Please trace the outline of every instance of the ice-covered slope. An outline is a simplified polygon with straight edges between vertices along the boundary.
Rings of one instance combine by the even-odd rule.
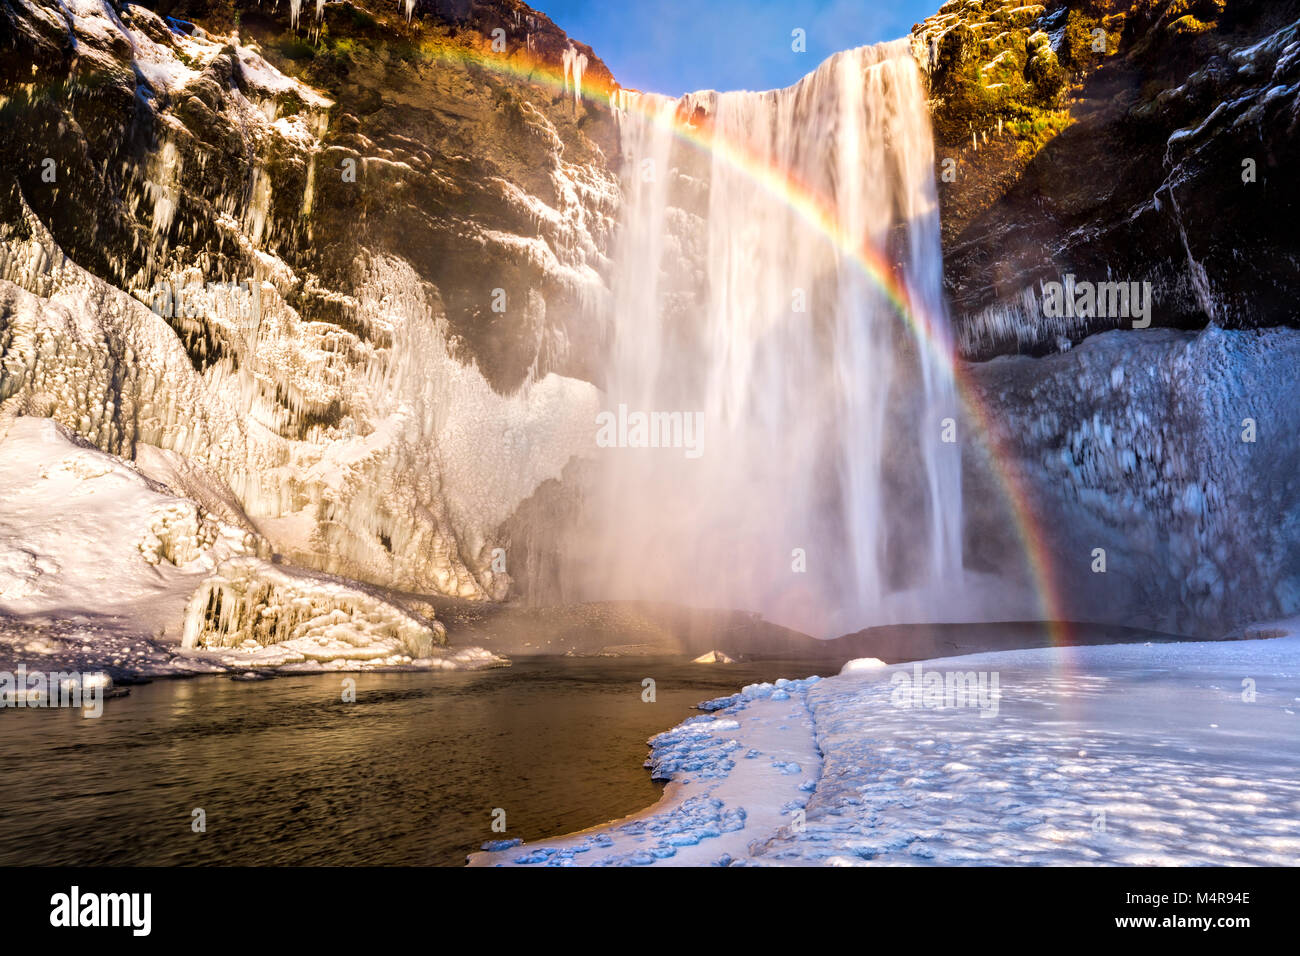
[[[52,419],[27,416],[0,420],[0,661],[108,670],[117,675],[181,673],[229,669],[354,669],[360,667],[456,667],[497,663],[501,659],[477,649],[443,650],[443,625],[370,589],[323,575],[271,564],[268,543],[246,525],[230,522],[146,475],[135,465],[98,450]]]
[[[466,569],[462,555],[476,555],[490,584],[490,534],[540,481],[557,476],[570,456],[586,447],[597,394],[590,385],[553,375],[512,396],[499,396],[477,372],[449,356],[440,328],[408,270],[400,262],[373,263],[374,281],[360,307],[364,319],[382,325],[394,346],[368,363],[339,361],[340,354],[370,352],[345,331],[302,322],[268,283],[261,289],[261,323],[250,335],[248,361],[194,368],[162,317],[66,260],[35,218],[28,218],[31,239],[10,245],[0,260],[0,308],[3,312],[4,410],[53,417],[110,452],[131,456],[149,445],[177,453],[184,461],[213,474],[232,489],[237,502],[277,549],[300,562],[356,577],[468,597],[484,595],[480,579]],[[336,426],[317,425],[298,438],[287,436],[264,397],[266,389],[311,394],[338,403],[345,394],[356,413]],[[46,296],[30,293],[11,278],[39,286]],[[413,289],[404,296],[386,290]]]
[[[576,835],[476,854],[477,865],[669,865],[704,862],[735,865],[1111,864],[1116,865],[1227,864],[1296,865],[1300,860],[1300,785],[1293,770],[1300,755],[1300,634],[1292,621],[1281,638],[1193,644],[1120,645],[999,652],[886,667],[847,668],[841,677],[755,686],[709,705],[713,715],[695,718],[652,741],[651,763],[672,781],[663,802],[642,814]],[[789,753],[802,739],[812,760],[791,769]],[[773,767],[776,777],[753,771]]]
[[[1300,358],[1300,332],[1290,329],[1231,331],[1212,326],[1197,333],[1159,329],[1101,333],[1062,354],[1041,358],[1005,357],[971,367],[972,396],[987,410],[1001,459],[991,463],[979,441],[967,444],[968,562],[996,575],[1013,563],[1024,547],[1012,535],[1016,520],[995,508],[1006,492],[987,481],[990,467],[1020,475],[1028,506],[1038,517],[1031,542],[1050,558],[1043,570],[1065,616],[1214,638],[1254,620],[1290,616],[1300,607],[1300,392],[1293,371]]]
[[[0,424],[0,488],[4,488],[0,517],[0,611],[9,614],[53,615],[67,611],[141,619],[151,634],[179,638],[183,605],[198,582],[224,559],[240,555],[256,556],[264,545],[252,531],[220,521],[195,503],[177,497],[127,463],[74,438],[68,430],[51,419],[24,417]]]
[[[469,129],[451,137],[421,108],[405,118],[424,141],[400,135],[397,115],[380,118],[384,139],[335,98],[276,69],[253,43],[166,21],[141,7],[86,0],[67,5],[29,0],[4,11],[16,45],[3,70],[4,221],[0,225],[0,400],[6,413],[53,417],[106,451],[134,459],[209,506],[245,518],[293,563],[380,584],[469,598],[502,597],[510,583],[499,528],[521,500],[590,446],[595,387],[555,372],[567,333],[582,325],[581,302],[598,298],[607,204],[617,195],[596,147],[573,127],[586,107],[554,104],[544,88],[520,84],[437,92],[469,105],[512,103],[520,112],[519,143],[475,143]],[[408,37],[385,34],[370,53],[326,44],[320,54],[352,50],[355,82],[340,86],[348,96],[380,79],[437,86],[466,70],[453,56],[429,74],[388,75]],[[426,259],[434,246],[440,263],[477,261],[484,272],[441,274]],[[466,311],[492,317],[486,337],[468,336]],[[458,283],[479,283],[482,302],[470,309]],[[537,153],[527,168],[500,168],[493,161]],[[534,31],[553,45],[555,27],[539,22]],[[472,53],[476,39],[467,35],[448,42]],[[504,312],[490,310],[499,287]]]

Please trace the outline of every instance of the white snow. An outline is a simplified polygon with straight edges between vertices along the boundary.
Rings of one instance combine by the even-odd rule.
[[[726,664],[735,663],[735,660],[727,655],[723,652],[717,650],[713,650],[700,655],[691,662],[693,663],[710,664],[719,663]]]
[[[57,614],[66,608],[91,609],[102,615],[122,614],[156,620],[151,632],[170,627],[178,636],[176,606],[204,575],[227,557],[259,552],[255,534],[221,521],[193,502],[178,498],[122,460],[75,440],[68,430],[51,419],[20,417],[7,424],[0,420],[0,611],[6,615]]]
[[[923,662],[924,673],[940,675],[940,693],[902,693],[917,665],[849,669],[841,677],[761,685],[704,706],[717,709],[652,740],[652,766],[673,780],[660,803],[641,814],[567,837],[474,854],[472,865],[619,865],[717,862],[755,865],[1042,864],[1077,865],[1300,864],[1300,620],[1251,629],[1249,635],[1286,634],[1280,638],[1198,643],[1049,648],[981,654]],[[944,698],[943,682],[958,674],[1000,678],[995,712]]]
[[[870,671],[874,671],[884,667],[888,666],[884,661],[874,658],[859,658],[851,660],[845,663],[841,669],[840,675]]]
[[[818,678],[749,686],[742,693],[700,705],[716,714],[700,715],[651,740],[652,754],[647,764],[654,778],[669,780],[662,799],[653,808],[610,824],[555,840],[512,846],[471,856],[471,865],[614,865],[709,865],[743,859],[755,835],[772,833],[789,824],[807,800],[821,765],[805,703],[808,689],[816,685]]]
[[[92,447],[51,418],[5,416],[0,427],[0,660],[78,662],[138,675],[257,669],[286,670],[483,667],[508,662],[480,648],[445,649],[443,625],[397,605],[376,591],[321,574],[269,563],[267,542],[248,526],[227,488],[183,459],[155,448],[143,457],[151,472],[197,489],[225,514],[178,495],[131,463]]]

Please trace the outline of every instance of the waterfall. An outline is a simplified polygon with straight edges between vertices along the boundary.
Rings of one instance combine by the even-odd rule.
[[[655,599],[752,610],[809,633],[833,634],[929,612],[961,574],[960,445],[943,442],[944,419],[957,419],[941,290],[941,259],[931,133],[923,84],[905,41],[837,53],[791,88],[777,91],[690,94],[679,99],[623,92],[617,112],[624,155],[624,206],[614,254],[605,423],[611,425],[599,451],[589,519],[586,578],[599,596]],[[934,323],[928,336],[902,319],[884,284],[852,254],[860,242],[877,251],[906,290],[914,314]],[[698,449],[681,448],[677,423],[699,419]]]

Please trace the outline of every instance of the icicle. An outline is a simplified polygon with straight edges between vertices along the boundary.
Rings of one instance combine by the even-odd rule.
[[[582,76],[589,59],[570,44],[565,50],[562,55],[564,79],[564,91],[569,92],[571,80],[575,107],[581,99],[581,90]]]

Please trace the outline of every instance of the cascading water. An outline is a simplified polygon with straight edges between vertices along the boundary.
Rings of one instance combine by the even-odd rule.
[[[898,596],[908,594],[934,609],[935,593],[961,574],[960,458],[957,445],[943,442],[944,420],[956,414],[941,293],[941,261],[931,133],[924,89],[905,41],[838,53],[794,86],[781,91],[691,94],[679,100],[626,92],[619,113],[625,164],[625,205],[612,276],[612,338],[605,406],[618,421],[601,451],[587,543],[592,593],[755,610],[805,632],[832,634],[909,617]],[[640,447],[636,414],[675,414],[702,413],[698,449]],[[892,278],[873,275],[872,257],[882,257]],[[903,321],[895,301],[910,301],[913,322]],[[660,444],[675,444],[666,428]]]

